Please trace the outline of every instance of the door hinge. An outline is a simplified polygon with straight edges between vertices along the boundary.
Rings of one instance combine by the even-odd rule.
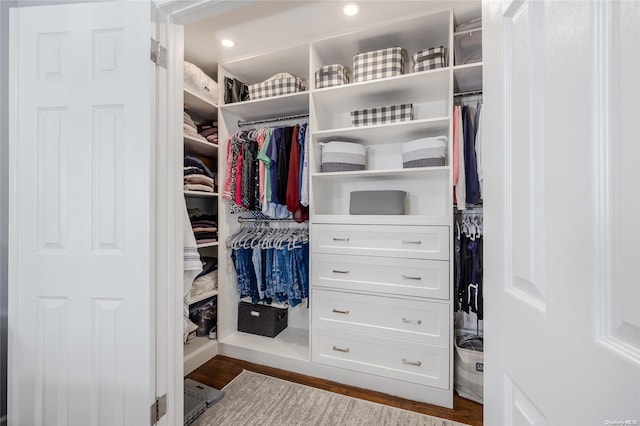
[[[150,53],[150,57],[153,62],[157,65],[163,68],[167,69],[167,58],[166,47],[159,45],[161,44],[152,38],[151,37]]]
[[[160,397],[156,399],[156,401],[152,404],[151,409],[151,425],[155,425],[166,413],[167,405],[167,398],[166,393]]]

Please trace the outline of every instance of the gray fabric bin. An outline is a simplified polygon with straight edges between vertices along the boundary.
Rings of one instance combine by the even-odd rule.
[[[350,195],[350,206],[349,213],[353,215],[401,215],[405,214],[405,200],[406,192],[397,190],[371,190],[369,191],[353,191]]]

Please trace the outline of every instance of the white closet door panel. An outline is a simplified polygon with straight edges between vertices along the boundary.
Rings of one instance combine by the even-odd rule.
[[[314,253],[312,257],[311,280],[312,286],[319,286],[340,289],[393,294],[397,295],[426,297],[445,300],[449,299],[449,262],[417,259],[410,259],[388,258],[361,256],[350,256]]]
[[[144,2],[109,2],[21,8],[12,11],[12,78],[14,93],[11,126],[11,189],[10,284],[9,423],[17,425],[46,425],[51,424],[140,425],[149,423],[149,407],[155,394],[152,313],[151,187],[150,84],[150,5]]]
[[[314,253],[345,254],[441,260],[449,260],[449,234],[448,227],[410,226],[383,226],[361,225],[331,225],[317,224],[312,229],[312,249]]]
[[[384,296],[385,297],[314,289],[312,293],[312,326],[317,326],[409,341],[445,347],[449,345],[449,321],[451,306],[447,303],[410,300]]]
[[[443,389],[449,389],[449,348],[439,347],[341,331],[327,329],[319,327],[312,327],[312,361],[362,372]]]

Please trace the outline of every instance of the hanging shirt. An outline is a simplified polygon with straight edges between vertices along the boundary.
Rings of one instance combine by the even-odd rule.
[[[280,204],[286,205],[289,166],[292,143],[292,138],[294,127],[289,126],[284,128],[283,131],[282,140],[278,154],[277,173],[277,195]]]
[[[475,144],[476,162],[478,178],[480,194],[480,198],[483,199],[483,183],[482,156],[482,115],[481,111],[482,107],[482,104],[479,104],[476,114],[476,129]]]
[[[303,151],[302,170],[301,172],[302,176],[300,202],[303,207],[308,207],[310,202],[309,197],[309,151],[311,135],[310,132],[310,126],[307,125],[305,133],[304,146]]]
[[[458,179],[455,192],[457,207],[460,210],[466,210],[466,187],[465,164],[465,147],[462,139],[463,135],[462,116],[461,109],[458,105],[456,108],[457,121],[458,149]]]
[[[264,206],[266,200],[270,199],[271,195],[270,180],[270,172],[271,159],[268,157],[267,152],[272,133],[272,129],[265,129],[265,131],[262,138],[263,142],[260,147],[257,158],[260,163],[259,169],[260,177],[260,201],[262,206]],[[260,140],[258,142],[260,145]]]
[[[463,110],[464,146],[464,153],[466,185],[466,203],[479,204],[480,202],[480,191],[477,170],[475,148],[475,133],[470,108],[464,105]]]
[[[287,188],[286,191],[286,201],[287,209],[292,213],[298,211],[299,202],[300,152],[298,137],[300,128],[297,124],[293,130],[289,162]]]
[[[277,172],[278,156],[282,139],[283,128],[274,128],[272,133],[272,137],[267,152],[267,154],[271,161],[270,170],[270,174],[271,196],[270,201],[275,203],[279,203],[277,192]]]

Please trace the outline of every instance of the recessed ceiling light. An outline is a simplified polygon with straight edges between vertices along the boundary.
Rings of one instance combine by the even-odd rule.
[[[345,5],[343,9],[343,13],[348,16],[353,16],[357,14],[358,14],[360,6],[356,3],[349,3]]]
[[[224,39],[220,42],[223,46],[228,47],[233,47],[235,44],[233,40],[228,39]]]

